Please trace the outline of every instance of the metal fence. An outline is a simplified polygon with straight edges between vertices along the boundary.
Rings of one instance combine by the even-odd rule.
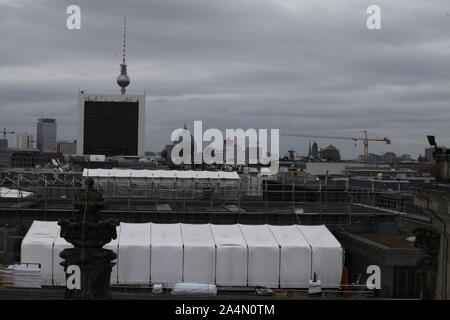
[[[227,184],[211,181],[183,181],[161,182],[148,180],[144,183],[138,183],[117,180],[94,186],[102,193],[105,200],[120,202],[128,204],[126,210],[131,210],[134,204],[145,210],[145,203],[149,204],[148,210],[156,210],[154,204],[169,203],[175,203],[178,208],[185,208],[190,205],[211,207],[234,205],[238,208],[261,211],[268,210],[278,207],[296,210],[300,213],[308,211],[321,213],[327,211],[334,205],[336,209],[344,213],[352,213],[352,206],[358,205],[374,212],[378,210],[387,210],[399,213],[421,213],[420,209],[414,205],[412,193],[398,190],[381,191],[373,190],[360,190],[353,188],[334,189],[324,184],[274,184],[264,180],[260,183],[244,184],[240,182]],[[50,183],[44,179],[40,179],[34,182],[30,181],[8,179],[0,182],[0,186],[3,190],[0,200],[0,207],[20,207],[26,203],[33,203],[45,210],[57,207],[59,203],[66,208],[83,188],[83,180],[74,178],[70,181],[54,181]]]

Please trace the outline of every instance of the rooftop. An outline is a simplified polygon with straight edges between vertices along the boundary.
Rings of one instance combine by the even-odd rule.
[[[399,229],[399,234],[397,235],[376,234],[372,233],[353,233],[353,235],[370,241],[389,248],[399,248],[403,249],[410,248],[415,248],[415,240],[413,231],[417,228],[423,227],[423,224],[418,223],[409,221],[400,218],[398,223]],[[411,241],[406,240],[410,238]]]

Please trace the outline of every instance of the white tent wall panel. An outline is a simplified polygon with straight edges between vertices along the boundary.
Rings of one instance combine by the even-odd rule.
[[[309,281],[311,278],[311,268],[312,250],[309,244],[300,231],[294,226],[268,226],[274,236],[280,247],[280,287],[285,288],[305,288],[309,287]]]
[[[318,278],[322,283],[322,287],[329,288],[336,288],[340,287],[341,283],[342,276],[343,258],[342,249],[338,251],[334,248],[317,248],[313,248],[313,272],[316,272]]]
[[[342,275],[343,261],[343,249],[338,241],[328,229],[325,225],[311,226],[303,226],[297,225],[297,227],[301,232],[312,248],[312,274],[316,273],[317,279],[321,281],[322,287],[327,288],[336,288],[340,287]]]
[[[112,250],[118,257],[118,248],[120,237],[120,225],[116,227],[117,238],[112,240],[107,244],[102,247],[105,249]],[[113,285],[118,284],[118,258],[114,259],[116,260],[111,261],[116,264],[112,267],[112,268],[110,280],[110,284]]]
[[[42,284],[48,286],[52,285],[53,271],[53,244],[59,232],[59,227],[56,221],[49,222],[45,221],[34,221],[24,238],[21,245],[21,263],[41,263],[41,268]]]
[[[181,230],[183,241],[184,250],[183,265],[183,282],[202,283],[215,283],[215,268],[216,252],[215,243],[211,233],[211,230],[208,224],[181,224]]]
[[[239,225],[215,225],[211,224],[210,227],[216,246],[216,284],[226,286],[247,286],[248,247],[242,235]]]
[[[279,287],[280,250],[278,244],[272,234],[267,225],[239,225],[248,246],[248,286],[265,286],[271,288],[275,288]]]
[[[196,283],[215,283],[215,248],[211,246],[188,246],[190,245],[184,247],[183,274],[183,282]]]
[[[180,224],[152,224],[151,231],[151,279],[152,283],[161,283],[165,287],[173,288],[174,284],[183,280],[183,242],[181,234]]]
[[[66,286],[66,275],[63,267],[60,263],[64,260],[60,257],[60,253],[65,249],[75,247],[60,236],[60,228],[58,225],[59,231],[53,245],[53,285],[58,286]]]
[[[223,246],[217,247],[216,274],[216,284],[219,286],[247,286],[248,278],[247,280],[248,251],[246,247],[225,245]]]
[[[119,284],[142,284],[140,285],[150,284],[150,261],[151,257],[150,253],[151,227],[151,223],[120,223],[120,237],[118,251],[118,272]]]
[[[249,247],[248,264],[248,286],[266,286],[270,288],[277,288],[279,285],[279,248],[272,246],[256,246],[252,247]]]
[[[167,245],[159,245],[152,248],[151,280],[152,283],[159,283],[163,285],[163,287],[172,288],[175,284],[183,281],[183,248],[182,247]]]

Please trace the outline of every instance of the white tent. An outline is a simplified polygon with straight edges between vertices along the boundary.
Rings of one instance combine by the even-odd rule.
[[[211,224],[210,226],[216,246],[216,285],[233,286],[247,286],[247,277],[248,251],[247,244],[238,225],[215,225]]]
[[[343,251],[341,245],[325,225],[313,226],[304,226],[298,225],[297,227],[302,233],[312,248],[312,274],[316,273],[317,277],[321,282],[322,287],[331,288],[336,288],[340,286],[342,274],[343,262]]]
[[[160,283],[170,288],[176,283],[182,281],[183,277],[183,242],[181,234],[180,224],[152,224],[151,243],[151,279],[152,283]]]
[[[52,285],[53,254],[53,244],[59,232],[59,227],[56,221],[49,222],[45,221],[34,221],[23,240],[21,246],[21,263],[37,263],[41,264],[41,274],[43,279],[42,284],[45,285]]]
[[[151,223],[120,223],[120,238],[118,250],[118,278],[120,284],[150,284],[150,245]]]
[[[214,283],[215,277],[215,243],[211,233],[211,230],[208,224],[181,224],[181,229],[184,248],[183,271],[183,282],[202,283]]]
[[[308,286],[314,272],[324,288],[335,288],[340,286],[343,261],[343,250],[339,243],[325,226],[297,226],[241,225],[181,224],[123,223],[117,228],[118,238],[103,247],[118,252],[117,265],[112,269],[111,284],[131,284],[148,285],[152,283],[160,283],[169,288],[180,282],[191,283],[215,283],[221,286],[263,286],[288,288]],[[59,253],[71,245],[59,236],[60,228],[56,222],[35,221],[22,241],[21,263],[40,263],[42,267],[43,285],[64,285],[65,278]]]
[[[89,169],[85,168],[83,171],[83,177],[102,178],[110,177],[123,178],[154,178],[156,179],[161,178],[176,179],[174,178],[183,179],[220,179],[239,180],[240,178],[237,172],[212,171],[174,170],[146,170],[124,169]]]
[[[267,225],[239,225],[248,246],[248,286],[264,286],[274,288],[279,286],[279,274],[280,252],[278,244]]]
[[[111,250],[118,255],[118,248],[120,236],[120,225],[116,227],[117,238],[112,240],[107,244],[102,247],[105,249]],[[117,284],[118,282],[118,262],[117,258],[111,262],[114,262],[115,264],[112,268],[110,282],[110,284]]]
[[[124,169],[89,169],[85,168],[83,171],[83,178],[92,177],[95,181],[96,187],[101,189],[105,197],[118,197],[149,198],[156,197],[164,199],[190,199],[203,196],[203,188],[214,190],[217,197],[234,198],[238,195],[237,189],[238,189],[240,178],[237,172],[179,170],[146,170]]]
[[[311,261],[312,251],[310,245],[296,226],[269,226],[270,229],[280,247],[280,287],[285,288],[305,288],[309,286],[309,281],[311,278]]]
[[[66,276],[64,271],[64,267],[59,264],[64,260],[60,256],[60,254],[64,249],[69,248],[73,248],[73,245],[68,242],[60,236],[60,226],[56,226],[58,227],[58,233],[53,245],[53,285],[58,286],[66,286]]]

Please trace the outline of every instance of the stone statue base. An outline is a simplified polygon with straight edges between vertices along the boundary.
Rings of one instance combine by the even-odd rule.
[[[116,264],[112,260],[116,259],[117,255],[111,250],[96,248],[71,248],[63,250],[60,255],[60,257],[66,260],[60,263],[66,272],[68,266],[75,265],[79,267],[81,272],[81,290],[66,290],[64,299],[81,300],[88,300],[111,299],[109,288],[112,267]]]

